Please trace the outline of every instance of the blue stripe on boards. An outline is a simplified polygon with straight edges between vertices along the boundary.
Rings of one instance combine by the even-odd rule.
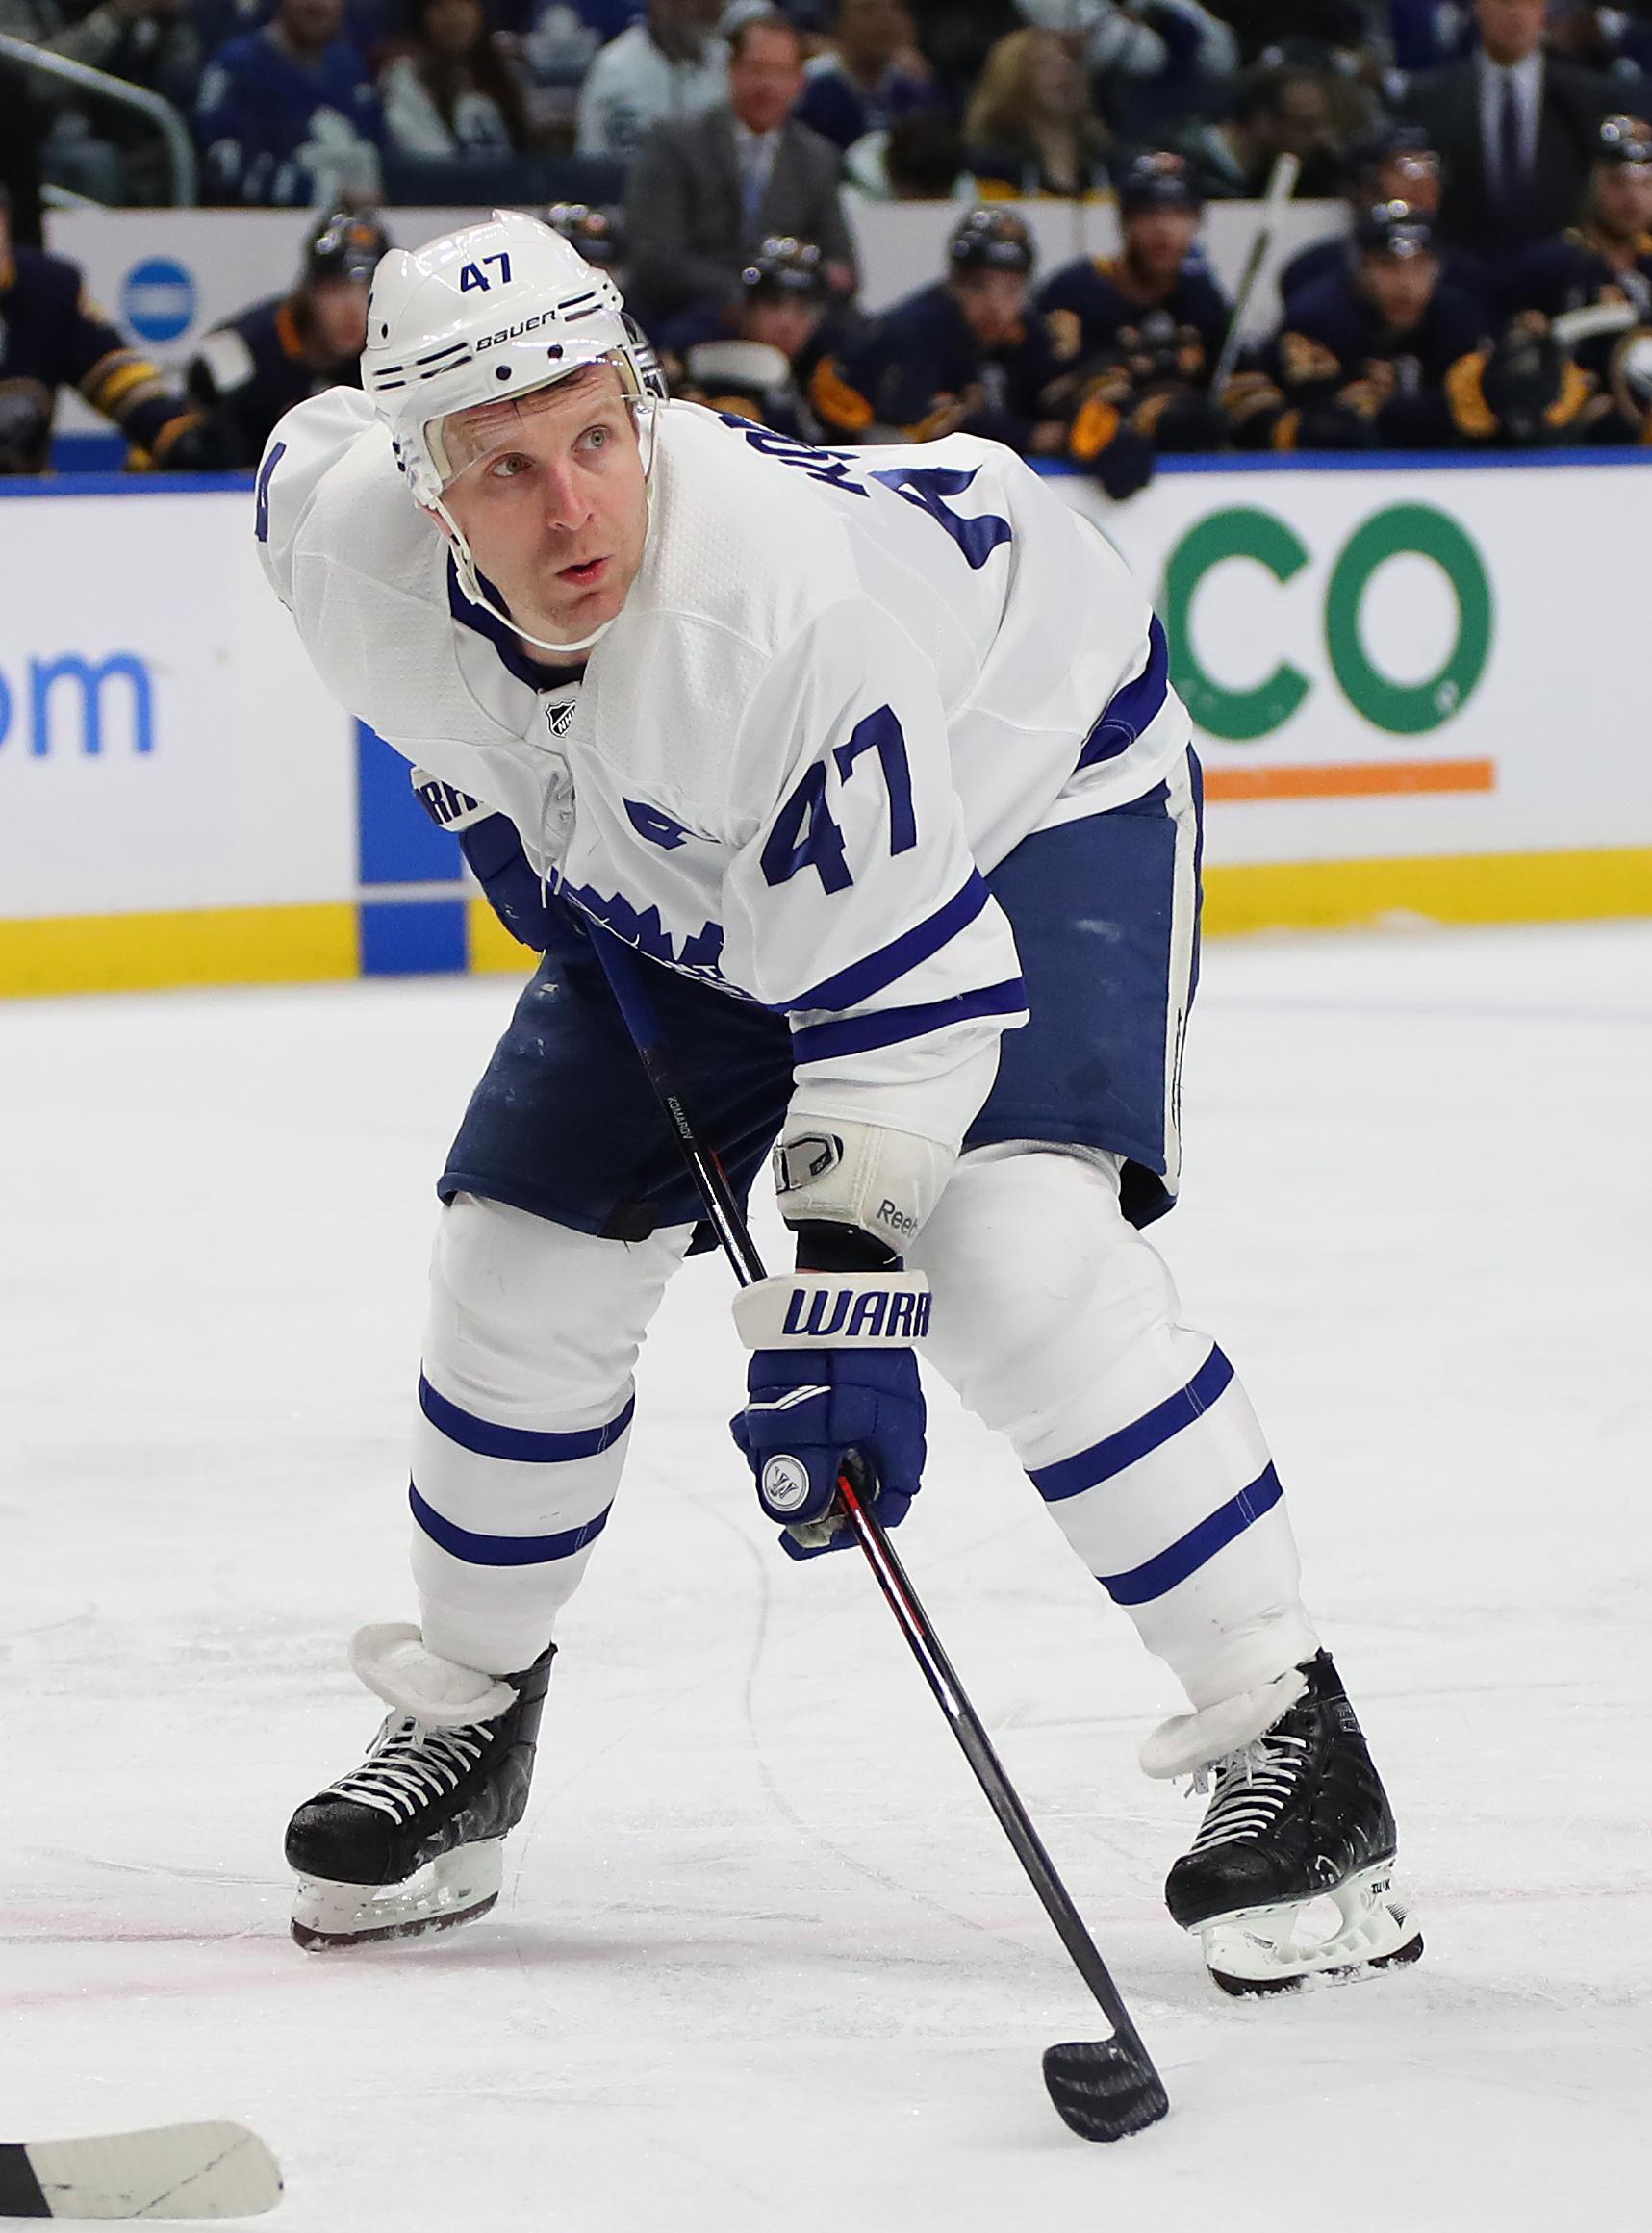
[[[851,964],[786,1003],[794,1009],[842,1009],[857,1005],[928,958],[980,915],[991,895],[978,872],[975,872],[956,895],[924,922],[855,964]]]
[[[441,1395],[421,1373],[419,1383],[419,1402],[423,1414],[446,1438],[478,1455],[518,1461],[537,1463],[567,1462],[597,1455],[618,1440],[632,1420],[635,1399],[629,1399],[616,1417],[600,1427],[569,1433],[548,1433],[509,1428],[482,1420]]]
[[[1163,1445],[1209,1408],[1234,1378],[1232,1364],[1214,1345],[1207,1358],[1185,1386],[1129,1425],[1070,1458],[1030,1472],[1029,1478],[1046,1502],[1063,1501],[1104,1482]]]
[[[1117,1604],[1131,1607],[1156,1599],[1185,1580],[1281,1501],[1283,1489],[1271,1463],[1257,1480],[1156,1558],[1123,1574],[1096,1577]]]
[[[531,1537],[500,1536],[472,1533],[446,1520],[425,1502],[415,1484],[410,1483],[409,1497],[411,1510],[420,1530],[443,1549],[465,1562],[489,1566],[518,1566],[551,1562],[572,1556],[599,1536],[608,1520],[611,1505],[579,1527],[549,1535]]]
[[[1168,646],[1163,626],[1156,616],[1150,622],[1148,658],[1142,672],[1117,690],[1085,740],[1075,765],[1079,768],[1091,766],[1123,753],[1147,728],[1165,704],[1169,689]]]
[[[1025,1014],[1027,1004],[1025,983],[1020,977],[936,1002],[894,1008],[795,1029],[791,1037],[794,1064],[804,1064],[881,1047],[934,1032],[955,1023],[981,1016]]]

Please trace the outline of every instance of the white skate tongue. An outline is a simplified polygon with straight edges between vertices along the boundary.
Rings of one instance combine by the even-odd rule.
[[[1146,1738],[1139,1754],[1142,1770],[1154,1779],[1172,1780],[1197,1775],[1226,1756],[1244,1748],[1275,1724],[1307,1692],[1308,1681],[1300,1666],[1291,1668],[1269,1684],[1188,1714],[1173,1716]]]
[[[419,1628],[410,1624],[374,1624],[360,1629],[350,1642],[350,1667],[369,1689],[394,1709],[433,1729],[456,1728],[494,1718],[515,1705],[517,1694],[510,1685],[493,1675],[453,1662],[425,1649]]]

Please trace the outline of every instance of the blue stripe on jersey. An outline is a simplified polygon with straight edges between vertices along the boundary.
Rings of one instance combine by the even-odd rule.
[[[785,1003],[791,1009],[846,1009],[859,1004],[927,959],[980,915],[992,895],[977,870],[957,894],[925,921],[858,962],[850,965]]]
[[[1282,1500],[1283,1489],[1271,1463],[1258,1478],[1162,1553],[1124,1574],[1097,1578],[1117,1604],[1132,1607],[1157,1598],[1184,1581]]]
[[[1061,1502],[1107,1480],[1169,1441],[1213,1404],[1233,1380],[1233,1368],[1220,1350],[1213,1346],[1205,1363],[1182,1388],[1129,1425],[1070,1458],[1030,1472],[1029,1478],[1047,1503]]]
[[[976,1017],[1026,1014],[1026,984],[1018,977],[935,1002],[894,1008],[795,1029],[792,1035],[793,1063],[804,1065],[916,1038]]]
[[[550,1562],[572,1556],[595,1540],[606,1526],[612,1504],[592,1519],[572,1530],[548,1535],[529,1537],[500,1536],[472,1533],[446,1520],[425,1502],[415,1484],[410,1483],[409,1503],[418,1526],[439,1546],[464,1562],[491,1566],[517,1566]]]
[[[1075,767],[1081,769],[1121,754],[1142,734],[1165,704],[1169,686],[1168,649],[1164,629],[1156,616],[1150,622],[1148,657],[1143,672],[1116,692],[1085,741]]]
[[[549,1433],[508,1428],[478,1418],[438,1393],[421,1373],[419,1383],[419,1403],[425,1416],[446,1438],[478,1455],[525,1462],[566,1462],[597,1455],[617,1441],[628,1426],[634,1411],[634,1396],[614,1419],[597,1428],[569,1433]]]

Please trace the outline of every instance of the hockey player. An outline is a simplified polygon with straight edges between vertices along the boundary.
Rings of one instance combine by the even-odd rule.
[[[733,1431],[784,1548],[803,1558],[846,1543],[834,1484],[852,1456],[892,1526],[921,1487],[925,1420],[914,1345],[1004,1437],[1078,1554],[1185,1687],[1190,1707],[1147,1739],[1149,1773],[1214,1777],[1210,1813],[1168,1882],[1169,1907],[1236,1990],[1417,1955],[1421,1941],[1390,1886],[1394,1823],[1351,1708],[1299,1593],[1297,1557],[1267,1446],[1228,1359],[1182,1320],[1169,1271],[1139,1231],[1176,1197],[1178,1065],[1195,956],[1199,781],[1160,628],[1107,542],[1007,450],[966,435],[924,446],[826,451],[661,396],[617,294],[546,227],[507,215],[385,260],[374,283],[363,385],[301,404],[278,427],[257,479],[261,560],[328,685],[412,761],[508,921],[545,954],[462,1123],[444,1174],[410,1489],[420,1623],[363,1630],[352,1661],[390,1712],[365,1761],[298,1809],[288,1833],[300,1942],[319,1947],[427,1928],[485,1910],[499,1886],[499,1843],[524,1806],[557,1620],[606,1525],[625,1457],[637,1348],[697,1226],[698,1203],[607,987],[599,952],[623,939],[646,973],[699,1128],[743,1191],[770,1150],[798,1264],[739,1296],[750,1392]],[[1307,1951],[1289,1937],[1300,1908],[1330,1892],[1344,1920]]]
[[[1122,248],[1118,257],[1079,259],[1055,271],[1039,292],[1035,306],[1061,378],[1094,384],[1135,432],[1165,451],[1200,451],[1225,446],[1228,429],[1207,390],[1232,317],[1231,306],[1194,253],[1204,206],[1186,157],[1162,150],[1134,157],[1116,184]]]
[[[343,208],[324,216],[308,237],[299,283],[288,294],[259,302],[207,334],[186,369],[188,391],[206,416],[226,467],[249,469],[256,465],[276,422],[297,401],[338,384],[359,385],[359,357],[366,339],[368,288],[373,271],[391,242],[375,219]]]
[[[830,304],[820,247],[786,236],[765,239],[742,273],[732,334],[711,333],[661,357],[672,395],[730,413],[804,441],[817,440],[822,431],[801,392],[818,353],[817,339]]]
[[[60,389],[72,386],[132,443],[131,463],[169,470],[195,471],[220,463],[201,420],[158,366],[132,345],[86,292],[79,268],[64,259],[12,241],[9,193],[0,184],[0,474],[38,474],[49,467],[52,426]]]
[[[1354,266],[1318,283],[1288,302],[1283,324],[1256,364],[1234,376],[1222,397],[1241,445],[1281,449],[1439,448],[1473,445],[1517,446],[1563,439],[1587,394],[1587,385],[1559,348],[1531,334],[1511,334],[1492,345],[1481,303],[1442,279],[1435,228],[1426,217],[1396,201],[1373,207],[1356,227]]]
[[[1025,317],[1036,252],[1026,221],[1009,210],[982,207],[968,212],[948,239],[948,276],[897,304],[833,357],[822,359],[809,385],[809,400],[826,431],[847,440],[933,441],[957,430],[982,435],[1029,455],[1061,457],[1090,469],[1116,500],[1135,493],[1152,476],[1152,452],[1106,398],[1078,393],[1058,406],[1046,402],[1046,391],[1058,369],[1040,330]]]

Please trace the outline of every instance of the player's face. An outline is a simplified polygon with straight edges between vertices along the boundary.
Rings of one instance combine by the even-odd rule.
[[[316,333],[325,356],[335,364],[360,357],[366,343],[369,287],[367,282],[339,277],[315,281],[310,289],[311,310]]]
[[[323,45],[337,38],[343,21],[343,0],[281,0],[278,15],[280,21],[301,46],[308,48]]]
[[[511,616],[538,636],[577,641],[618,615],[641,566],[648,524],[647,484],[634,422],[615,369],[603,366],[514,402],[486,405],[453,416],[443,428],[452,476],[443,497],[470,546],[479,571],[497,588]]]
[[[823,316],[818,304],[793,296],[767,300],[752,300],[744,307],[741,319],[743,338],[779,349],[790,361],[794,361],[811,339]]]
[[[1367,255],[1361,267],[1365,292],[1393,331],[1405,334],[1420,322],[1430,304],[1438,279],[1438,260],[1432,252],[1402,257],[1382,253]]]
[[[1019,326],[1029,285],[1026,274],[1004,270],[989,270],[973,274],[958,284],[955,292],[966,319],[978,343],[989,349],[1009,341]]]
[[[1138,211],[1124,220],[1123,226],[1128,253],[1137,267],[1156,278],[1170,278],[1179,271],[1190,252],[1199,228],[1199,216],[1195,212],[1172,208]]]
[[[1652,228],[1652,165],[1601,165],[1596,171],[1594,186],[1594,211],[1597,222],[1608,238],[1628,241]]]

